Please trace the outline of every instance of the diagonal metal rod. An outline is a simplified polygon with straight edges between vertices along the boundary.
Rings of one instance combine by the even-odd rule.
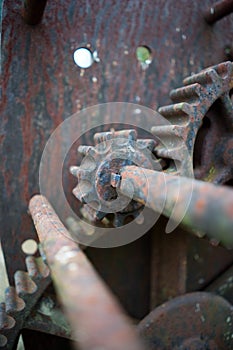
[[[205,18],[207,23],[212,24],[233,12],[233,0],[222,0],[215,3],[208,8],[205,13]]]
[[[133,192],[133,199],[168,217],[172,215],[172,219],[179,224],[181,223],[193,230],[204,232],[215,244],[220,243],[228,248],[233,248],[233,189],[223,186],[217,186],[213,184],[188,178],[171,175],[134,166],[128,166],[121,169],[121,179],[117,185],[113,180],[113,185],[118,187],[119,191],[127,196],[132,197]],[[112,179],[115,180],[113,174]]]
[[[78,340],[79,349],[86,350],[108,349],[109,350],[143,350],[144,348],[133,326],[123,312],[115,298],[104,283],[97,274],[86,256],[76,243],[74,242],[49,203],[43,196],[37,195],[30,200],[29,209],[50,268],[52,276],[56,289],[74,333],[74,338]]]

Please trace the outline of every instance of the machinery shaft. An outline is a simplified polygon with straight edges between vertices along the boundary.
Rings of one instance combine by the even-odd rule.
[[[122,349],[122,342],[125,350],[143,350],[143,346],[140,341],[133,327],[121,309],[114,297],[97,274],[84,253],[72,239],[67,231],[46,199],[43,196],[37,195],[30,200],[29,209],[50,268],[53,280],[66,314],[73,330],[75,339],[77,339],[80,347],[77,349],[88,350],[100,349],[117,350]]]
[[[134,166],[128,166],[121,169],[121,179],[117,185],[113,175],[112,185],[117,186],[121,192],[127,196],[131,196],[133,186],[133,199],[149,207],[157,212],[161,212],[169,218],[172,214],[172,219],[179,222],[192,229],[204,232],[211,239],[213,243],[220,243],[228,248],[233,248],[233,190],[223,186],[219,186],[209,183],[188,178],[177,176],[167,174]]]

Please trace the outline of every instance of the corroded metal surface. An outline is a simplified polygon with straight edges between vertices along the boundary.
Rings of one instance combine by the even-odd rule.
[[[233,346],[232,328],[233,320],[233,313],[232,306],[221,297],[206,293],[197,292],[178,297],[162,305],[150,313],[139,325],[139,331],[145,340],[149,350],[165,350],[169,349],[184,350],[221,350],[219,349],[230,350]]]
[[[32,194],[38,192],[38,181],[37,174],[41,154],[46,141],[56,126],[71,114],[87,106],[108,101],[122,101],[135,102],[154,108],[168,103],[168,93],[171,88],[181,85],[184,77],[225,59],[225,47],[232,44],[232,26],[231,15],[218,22],[215,26],[208,26],[203,17],[203,11],[213,3],[209,1],[197,1],[191,4],[185,0],[175,2],[171,0],[164,2],[158,1],[116,2],[105,2],[101,8],[95,1],[89,2],[89,6],[83,1],[65,1],[48,2],[42,23],[36,27],[30,27],[25,24],[21,16],[23,2],[6,0],[4,4],[2,47],[3,55],[2,60],[3,84],[1,130],[1,185],[3,196],[1,203],[1,225],[4,229],[2,236],[9,276],[13,281],[13,274],[19,268],[23,268],[23,256],[20,252],[20,243],[29,237],[36,237],[26,213],[28,200]],[[95,64],[82,75],[73,62],[72,54],[76,47],[91,44],[91,49],[97,49],[101,62]],[[135,51],[138,45],[148,45],[152,52],[152,61],[147,70],[142,70],[135,56]],[[87,144],[86,140],[81,140],[81,144]],[[15,263],[11,264],[13,255]]]
[[[36,258],[32,256],[26,257],[27,272],[21,271],[17,271],[14,276],[15,282],[15,286],[11,286],[6,289],[5,296],[5,303],[1,303],[0,316],[0,349],[14,349],[17,343],[18,337],[25,324],[26,319],[30,314],[31,310],[35,305],[51,281],[48,268],[43,261],[42,258]]]
[[[129,217],[133,218],[137,218],[143,208],[140,204],[134,201],[128,203],[128,199],[117,192],[116,189],[117,181],[121,180],[119,174],[122,167],[135,164],[150,169],[161,169],[160,161],[151,155],[156,145],[156,141],[152,139],[137,139],[137,134],[136,130],[126,130],[116,131],[112,131],[95,134],[94,136],[96,147],[86,146],[80,146],[78,150],[85,156],[80,166],[81,167],[73,166],[70,169],[71,173],[78,178],[78,185],[73,189],[73,193],[82,203],[86,203],[81,213],[91,221],[101,221],[109,212],[115,216],[113,222],[115,227],[121,226],[126,222]]]
[[[74,335],[82,349],[89,350],[99,348],[103,348],[115,350],[122,349],[122,341],[124,344],[124,349],[129,350],[142,350],[143,347],[132,326],[115,299],[98,275],[84,254],[73,240],[45,198],[41,196],[35,196],[30,200],[29,209],[31,214],[50,267],[53,280],[65,311],[73,329]]]
[[[30,25],[35,25],[39,23],[42,19],[45,8],[47,1],[48,0],[24,0],[23,19],[24,17],[25,22]]]
[[[13,282],[15,270],[24,269],[24,257],[21,251],[21,243],[29,237],[37,238],[27,212],[28,201],[31,195],[39,191],[38,178],[38,169],[41,155],[46,141],[57,125],[71,114],[87,106],[108,101],[122,101],[135,102],[154,108],[168,103],[168,90],[182,85],[183,78],[204,68],[232,58],[232,14],[212,26],[207,25],[204,18],[204,10],[212,5],[210,0],[192,2],[171,0],[165,1],[104,2],[100,5],[94,1],[65,1],[48,2],[42,23],[37,27],[31,27],[25,24],[22,18],[22,1],[5,0],[3,22],[2,88],[3,88],[0,125],[1,159],[0,186],[2,190],[2,199],[0,204],[1,236],[10,280]],[[148,311],[150,265],[149,260],[150,241],[146,237],[138,242],[119,249],[90,251],[94,262],[130,310],[131,314],[141,317]],[[219,248],[211,248],[200,241],[195,241],[197,252],[195,256],[202,252],[203,272],[202,278],[207,284],[233,260],[232,256]],[[74,65],[72,55],[77,47],[88,45],[92,50],[97,49],[101,61],[85,71],[81,71]],[[148,45],[152,53],[152,63],[144,71],[135,56],[136,48],[141,45]],[[191,261],[186,270],[182,268],[182,273],[187,273],[189,280],[196,274],[196,266]],[[71,187],[67,190],[70,194],[75,182],[66,172],[64,182]],[[198,277],[186,287],[193,290],[201,287]],[[170,238],[164,237],[163,249],[165,257]],[[48,180],[53,181],[53,174],[56,164],[50,163],[51,171]],[[86,136],[78,144],[87,144],[90,138]],[[193,247],[193,241],[188,238],[187,250]],[[128,275],[132,276],[131,281],[125,276],[126,266]],[[159,262],[167,264],[166,257]],[[182,262],[184,255],[179,250]],[[128,267],[129,255],[132,263]],[[182,287],[186,276],[182,276]],[[155,231],[160,234],[159,226]],[[155,273],[160,268],[158,264]]]
[[[184,87],[172,90],[170,96],[175,104],[159,108],[159,112],[165,117],[171,121],[172,125],[160,126],[156,126],[152,128],[152,132],[170,147],[157,149],[158,156],[181,161],[180,174],[187,173],[187,168],[190,166],[185,156],[183,148],[185,144],[192,158],[194,154],[195,177],[203,179],[207,181],[218,183],[225,183],[233,178],[233,159],[232,154],[233,140],[232,136],[233,128],[233,104],[230,94],[233,87],[233,62],[225,62],[220,64],[206,69],[185,79],[184,82]],[[203,125],[207,117],[210,126],[204,134],[197,139],[198,132]]]
[[[223,297],[227,300],[232,304],[233,304],[233,266],[230,266],[228,269],[215,280],[209,285],[205,289],[206,291],[214,293],[219,295]]]
[[[199,230],[205,233],[209,237],[213,244],[221,244],[228,248],[233,248],[233,217],[232,213],[233,203],[233,190],[222,186],[218,186],[201,181],[167,174],[134,166],[126,166],[120,170],[121,179],[119,182],[118,187],[123,194],[127,195],[132,193],[132,186],[134,190],[133,199],[151,208],[155,211],[170,217],[173,212],[173,220],[185,225],[187,228]],[[177,205],[176,211],[172,210]]]
[[[215,3],[208,8],[205,13],[205,18],[207,22],[207,23],[212,24],[233,12],[233,1],[231,0],[222,0]]]

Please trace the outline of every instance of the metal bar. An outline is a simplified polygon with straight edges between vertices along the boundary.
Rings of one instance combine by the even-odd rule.
[[[35,25],[40,23],[42,19],[47,1],[48,0],[25,0],[24,3],[23,13],[23,17],[26,23],[30,25]]]
[[[208,22],[206,23],[212,24],[226,16],[233,12],[233,0],[224,0],[215,3],[211,6],[208,9],[205,13],[205,20]]]
[[[233,302],[233,265],[232,265],[223,273],[216,279],[204,289],[206,291],[217,294],[223,297],[227,300],[232,304]]]
[[[36,195],[30,200],[29,209],[49,265],[55,286],[74,334],[82,350],[106,349],[111,350],[142,350],[143,346],[129,320],[124,314],[118,303],[107,287],[97,274],[85,255],[71,237],[44,196]]]
[[[133,199],[149,207],[157,212],[161,212],[168,217],[172,216],[174,221],[185,225],[193,230],[202,231],[215,243],[220,243],[228,248],[233,248],[233,190],[224,186],[217,186],[213,184],[188,178],[171,175],[134,166],[128,166],[121,169],[121,180],[117,187],[122,193],[131,197],[133,191]]]

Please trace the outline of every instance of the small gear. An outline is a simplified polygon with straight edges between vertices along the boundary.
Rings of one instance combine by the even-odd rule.
[[[73,165],[70,169],[71,173],[78,178],[78,185],[74,188],[73,193],[84,205],[82,209],[82,213],[88,220],[96,222],[100,221],[109,214],[114,214],[113,225],[117,227],[124,225],[125,222],[131,218],[138,218],[138,223],[141,220],[139,215],[143,207],[141,204],[129,199],[116,191],[118,190],[110,184],[117,178],[112,178],[113,175],[120,178],[120,172],[122,167],[129,165],[137,165],[148,169],[161,170],[160,160],[153,156],[153,152],[157,143],[154,139],[137,139],[137,131],[133,130],[112,131],[97,133],[94,136],[95,147],[91,146],[79,146],[78,151],[85,156],[79,167]]]
[[[233,85],[233,62],[224,62],[204,70],[185,79],[183,84],[186,86],[171,91],[170,96],[175,104],[159,108],[160,114],[167,118],[173,124],[164,126],[156,126],[152,128],[152,133],[158,137],[166,145],[165,149],[161,144],[157,149],[157,154],[159,157],[172,159],[180,162],[179,175],[191,176],[193,165],[184,155],[184,145],[194,162],[194,173],[196,178],[220,184],[224,184],[233,178],[233,111],[232,93]]]

